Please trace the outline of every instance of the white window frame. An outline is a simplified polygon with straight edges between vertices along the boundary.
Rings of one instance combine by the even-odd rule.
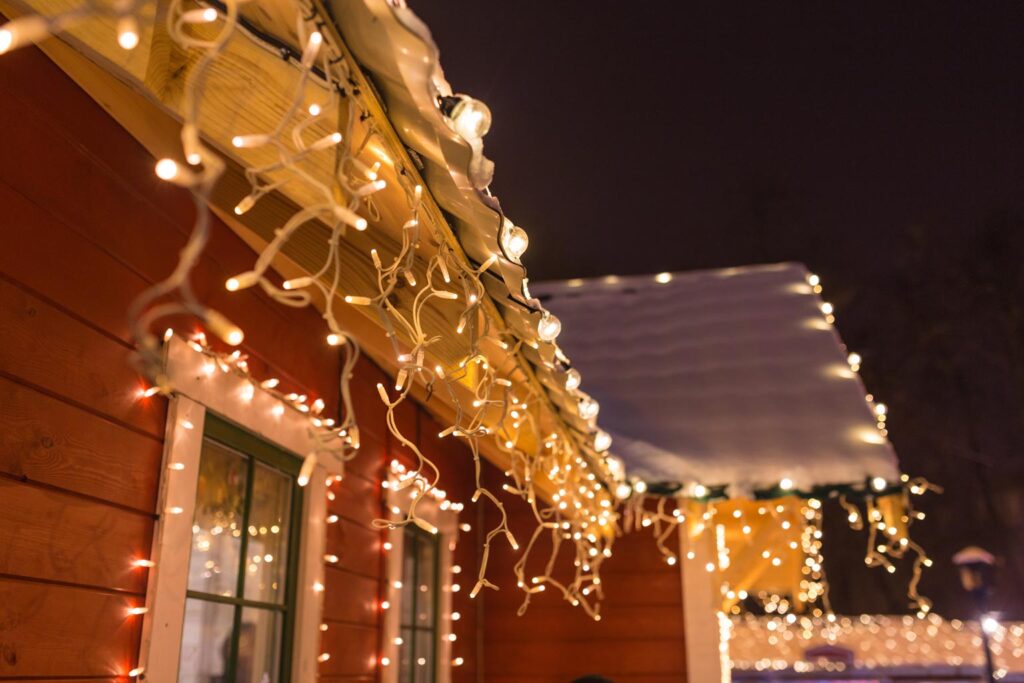
[[[448,683],[451,679],[451,663],[452,643],[449,639],[452,629],[452,615],[453,552],[457,543],[458,527],[458,513],[450,507],[443,509],[440,502],[427,495],[416,506],[416,515],[435,527],[438,535],[438,586],[439,590],[435,658],[437,683]],[[390,544],[386,560],[386,581],[384,599],[391,604],[385,613],[383,628],[382,663],[385,657],[390,664],[381,667],[381,683],[398,683],[400,646],[395,642],[401,632],[401,588],[403,563],[404,527],[388,530],[387,540]],[[411,487],[400,490],[391,485],[387,490],[386,503],[390,512],[399,511],[398,516],[404,517],[408,511]]]
[[[139,678],[151,683],[177,683],[184,619],[190,554],[193,522],[206,411],[210,411],[246,429],[271,444],[295,454],[305,454],[317,449],[309,417],[235,372],[220,372],[212,359],[175,335],[167,343],[165,371],[175,392],[169,404],[158,503],[158,515],[153,540],[139,661]],[[326,485],[327,476],[341,474],[340,467],[331,461],[318,463],[304,491],[299,548],[298,583],[293,638],[291,681],[313,681],[317,676],[323,605],[324,567],[327,522]]]

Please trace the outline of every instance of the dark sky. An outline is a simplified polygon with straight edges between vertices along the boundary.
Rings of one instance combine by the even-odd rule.
[[[891,407],[891,435],[905,470],[937,480],[948,493],[923,505],[931,517],[914,529],[937,563],[923,585],[946,614],[968,613],[948,557],[971,542],[991,547],[1004,561],[995,607],[1024,618],[1024,547],[1024,437],[1024,90],[1024,2],[733,3],[410,0],[439,43],[446,76],[454,89],[486,101],[495,117],[484,151],[497,164],[493,189],[508,215],[529,232],[531,245],[524,259],[532,280],[671,271],[789,260],[801,260],[822,276],[827,298],[836,304],[839,332],[866,359],[862,373],[868,388]],[[853,569],[862,539],[834,530],[829,572],[839,609],[896,611],[905,607],[894,580]]]

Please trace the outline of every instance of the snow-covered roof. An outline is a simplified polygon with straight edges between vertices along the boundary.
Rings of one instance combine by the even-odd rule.
[[[564,324],[559,342],[583,377],[582,389],[600,402],[600,425],[613,436],[611,451],[624,460],[629,472],[653,482],[700,483],[709,486],[728,484],[732,496],[774,486],[787,477],[801,491],[815,486],[857,484],[878,476],[894,483],[899,478],[894,450],[880,429],[862,382],[849,364],[847,352],[803,264],[784,264],[645,276],[616,277],[531,284],[531,290]]]

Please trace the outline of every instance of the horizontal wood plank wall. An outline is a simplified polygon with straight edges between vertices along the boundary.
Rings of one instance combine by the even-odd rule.
[[[602,583],[605,593],[599,622],[592,621],[580,608],[573,608],[552,590],[535,596],[524,616],[515,616],[522,599],[511,589],[516,584],[510,568],[515,559],[506,544],[496,544],[492,556],[496,566],[495,579],[502,590],[485,592],[482,637],[486,655],[483,679],[490,683],[564,683],[588,674],[598,674],[619,683],[678,683],[686,681],[680,570],[665,563],[648,533],[632,533],[616,540],[612,556],[602,566]],[[530,509],[518,501],[504,497],[511,528],[522,546],[528,541],[535,524]],[[550,543],[539,539],[530,567],[541,569],[547,560]],[[559,561],[562,568],[573,562],[568,548],[563,545]],[[487,526],[499,521],[495,512],[487,511]]]
[[[0,129],[4,130],[4,153],[0,161],[0,239],[0,439],[0,680],[122,680],[137,662],[141,621],[126,610],[145,601],[146,571],[132,567],[132,561],[150,554],[166,412],[165,399],[137,397],[144,380],[132,368],[126,309],[141,290],[171,272],[191,228],[194,212],[189,194],[154,179],[152,157],[38,50],[26,49],[0,59]],[[337,377],[341,365],[336,351],[323,343],[324,325],[315,311],[285,309],[253,290],[230,296],[222,285],[227,276],[250,267],[255,255],[234,233],[216,221],[209,247],[194,277],[196,292],[245,328],[250,364],[260,376],[280,376],[284,388],[324,398],[330,411],[338,405]],[[341,651],[362,651],[349,666],[342,655],[328,662],[323,673],[345,678],[373,675],[378,630],[379,546],[367,522],[378,514],[385,437],[381,428],[365,439],[366,457],[337,488],[331,511],[344,519],[329,540],[342,562],[328,570],[325,618]],[[381,371],[364,362],[358,368],[359,404],[380,405],[373,386]]]

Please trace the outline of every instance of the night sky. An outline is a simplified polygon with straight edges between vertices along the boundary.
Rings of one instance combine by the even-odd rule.
[[[532,280],[673,271],[798,260],[822,276],[825,297],[836,305],[839,333],[864,359],[862,374],[869,389],[891,408],[890,433],[904,469],[948,487],[945,494],[922,503],[929,516],[913,530],[936,561],[922,586],[942,613],[957,617],[971,613],[948,558],[968,543],[985,546],[1001,557],[1000,584],[992,607],[1024,619],[1024,436],[1024,3],[726,3],[410,0],[441,48],[442,64],[452,88],[486,101],[495,117],[484,151],[497,164],[493,190],[508,215],[531,235],[525,261]],[[837,527],[826,536],[827,564],[837,611],[905,611],[900,579],[861,568],[863,538]]]

